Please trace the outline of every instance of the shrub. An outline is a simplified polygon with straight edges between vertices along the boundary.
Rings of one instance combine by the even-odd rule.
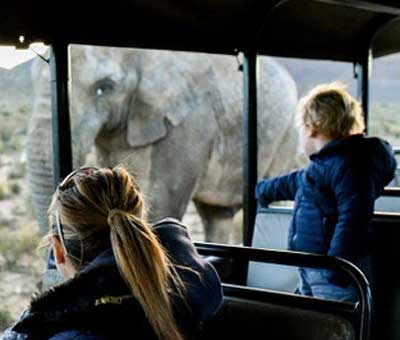
[[[19,179],[24,177],[26,173],[26,168],[25,164],[18,162],[16,162],[10,171],[8,175],[8,178],[11,179]]]
[[[6,310],[0,309],[0,332],[3,331],[12,324],[13,321],[11,316],[10,312]]]
[[[373,103],[369,117],[369,134],[373,135],[377,135],[389,140],[389,142],[396,146],[400,145],[400,128],[399,130],[400,119],[397,113],[399,109],[400,105],[392,103],[391,104],[379,103]]]
[[[0,200],[3,200],[9,197],[9,190],[8,186],[6,182],[2,181],[1,183],[0,181]]]
[[[12,194],[17,195],[21,193],[21,186],[18,181],[13,180],[15,181],[10,181],[9,187],[9,191],[10,190]]]
[[[18,113],[23,114],[21,115],[26,115],[30,113],[31,109],[29,105],[25,103],[18,108]]]
[[[39,243],[40,238],[38,234],[38,227],[33,223],[28,223],[23,226],[19,226],[13,230],[2,230],[2,236],[0,239],[0,257],[2,257],[2,263],[3,269],[14,271],[22,267],[22,261],[24,257],[28,256],[32,257],[36,255],[36,249]]]

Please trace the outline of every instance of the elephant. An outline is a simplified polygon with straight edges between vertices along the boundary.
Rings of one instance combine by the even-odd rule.
[[[149,220],[153,221],[168,216],[181,219],[190,201],[194,202],[203,223],[206,241],[221,242],[232,242],[232,217],[242,204],[242,167],[243,73],[239,71],[237,60],[232,56],[140,49],[114,48],[74,45],[70,49],[70,102],[71,130],[74,168],[87,163],[108,167],[121,163],[137,175],[142,190],[149,204]],[[258,137],[259,147],[258,158],[259,176],[274,176],[295,167],[297,134],[294,122],[297,102],[296,84],[285,68],[272,58],[263,56],[259,61],[258,110]],[[32,113],[29,125],[27,157],[28,177],[35,207],[41,227],[46,228],[47,223],[46,212],[50,197],[54,189],[52,181],[51,116],[49,66],[41,60],[33,62],[32,73],[35,94]]]

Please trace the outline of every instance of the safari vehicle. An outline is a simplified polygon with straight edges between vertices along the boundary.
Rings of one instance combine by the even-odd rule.
[[[50,64],[52,81],[52,97],[54,180],[54,186],[72,170],[72,159],[68,88],[68,45],[73,44],[149,48],[235,55],[240,52],[244,54],[243,71],[244,102],[243,107],[244,144],[243,167],[243,197],[244,219],[243,246],[230,246],[218,244],[197,243],[198,250],[213,261],[223,280],[225,297],[224,304],[218,315],[205,326],[201,337],[205,339],[235,338],[306,339],[396,339],[400,331],[396,321],[400,308],[396,300],[400,287],[400,277],[396,268],[387,264],[396,261],[400,254],[397,249],[399,214],[395,212],[376,212],[373,222],[377,233],[374,256],[376,268],[373,306],[370,286],[361,272],[352,264],[337,258],[278,250],[263,249],[257,237],[261,223],[255,224],[258,204],[253,196],[257,178],[257,56],[262,55],[345,61],[354,64],[359,87],[359,94],[367,119],[369,110],[369,80],[372,58],[386,55],[400,50],[400,5],[394,0],[338,0],[210,1],[204,2],[188,1],[180,3],[175,1],[140,1],[128,0],[104,5],[73,1],[54,4],[46,1],[38,4],[33,1],[22,1],[0,5],[2,23],[0,44],[13,45],[23,48],[38,40],[51,46]],[[356,305],[316,299],[267,289],[251,287],[248,283],[254,279],[248,276],[249,261],[283,265],[344,270],[351,276],[359,290],[361,300]],[[400,189],[387,188],[385,196],[400,197]],[[274,210],[286,217],[291,211]],[[274,212],[270,210],[259,214]]]

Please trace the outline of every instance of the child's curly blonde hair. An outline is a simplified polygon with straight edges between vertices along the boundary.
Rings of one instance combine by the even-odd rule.
[[[304,97],[299,101],[298,110],[298,123],[314,129],[328,138],[335,139],[343,138],[353,134],[363,133],[365,128],[364,117],[361,105],[356,99],[349,94],[344,84],[336,82],[335,83],[323,84],[315,87]]]

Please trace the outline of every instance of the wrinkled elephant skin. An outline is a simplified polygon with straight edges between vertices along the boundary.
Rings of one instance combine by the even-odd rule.
[[[101,166],[113,166],[122,162],[137,175],[150,207],[149,217],[153,220],[167,216],[182,217],[190,200],[194,201],[204,223],[207,241],[225,242],[232,239],[232,216],[242,204],[242,73],[237,70],[237,60],[232,57],[159,51],[73,46],[71,50],[71,117],[74,159],[74,167],[93,162]],[[258,126],[259,144],[259,176],[272,176],[291,169],[294,165],[297,140],[294,124],[297,96],[295,83],[285,69],[271,58],[261,58],[258,94],[259,122]],[[49,69],[46,64],[39,60],[34,64],[32,72],[35,86],[35,102],[29,130],[28,163],[28,172],[35,205],[42,228],[46,225],[46,209],[53,189],[52,180],[51,127]]]

